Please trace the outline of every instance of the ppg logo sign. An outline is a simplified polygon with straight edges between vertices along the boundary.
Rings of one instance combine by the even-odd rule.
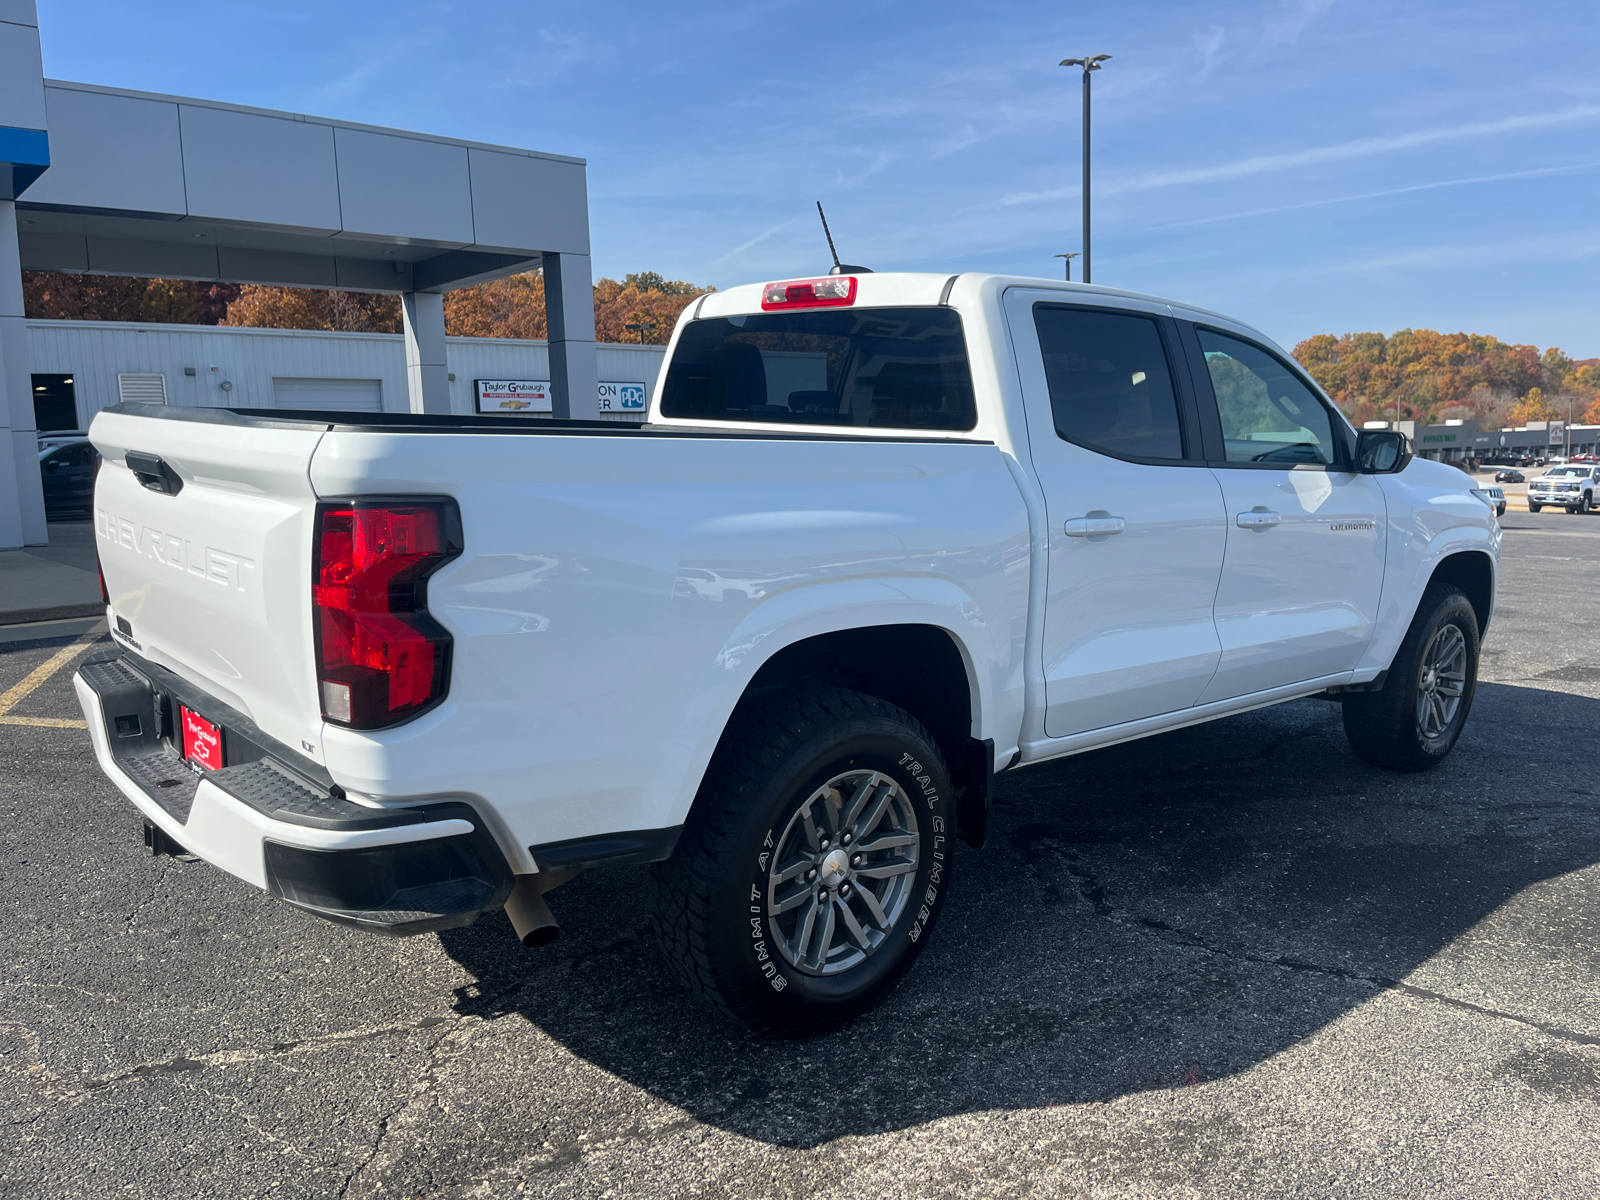
[[[643,412],[646,408],[646,392],[644,383],[600,382],[598,395],[599,409],[603,412]]]

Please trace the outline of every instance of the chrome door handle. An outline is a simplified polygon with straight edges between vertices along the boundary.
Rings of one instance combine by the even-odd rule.
[[[1238,514],[1236,520],[1238,527],[1247,529],[1254,528],[1269,528],[1281,524],[1281,515],[1275,512],[1257,510]]]
[[[1102,535],[1120,534],[1126,529],[1126,521],[1118,517],[1085,517],[1069,519],[1065,522],[1064,533],[1070,537],[1088,537]]]

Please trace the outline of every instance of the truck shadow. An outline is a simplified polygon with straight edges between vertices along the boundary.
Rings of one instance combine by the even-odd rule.
[[[765,1041],[705,1013],[666,977],[645,920],[648,890],[643,870],[593,871],[551,894],[565,937],[545,951],[524,951],[498,915],[441,937],[446,950],[479,980],[456,997],[462,1013],[526,1019],[579,1056],[721,1129],[777,1145],[809,1147],[846,1135],[877,1134],[961,1112],[1104,1101],[1143,1090],[1181,1087],[1245,1070],[1322,1028],[1405,976],[1531,884],[1600,861],[1600,804],[1577,745],[1600,724],[1600,699],[1485,683],[1464,740],[1443,768],[1423,776],[1396,776],[1367,767],[1347,749],[1337,705],[1310,699],[1015,773],[1000,780],[989,848],[959,854],[954,889],[934,940],[900,988],[879,1008],[846,1029],[802,1042]]]

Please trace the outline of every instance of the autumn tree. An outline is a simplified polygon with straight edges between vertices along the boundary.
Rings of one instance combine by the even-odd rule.
[[[596,341],[665,344],[681,311],[700,296],[713,289],[678,280],[668,280],[656,272],[629,273],[621,282],[603,277],[593,286]],[[543,274],[531,271],[445,294],[446,329],[451,336],[527,338],[542,339],[548,335]],[[628,325],[653,325],[654,329],[629,331]]]
[[[1534,386],[1513,409],[1508,419],[1512,425],[1522,426],[1532,421],[1546,421],[1559,419],[1563,413],[1552,403],[1548,400],[1540,387]]]
[[[445,293],[444,302],[447,334],[460,337],[496,337],[541,340],[548,336],[543,272],[528,272]]]
[[[1507,344],[1486,335],[1406,329],[1389,336],[1373,332],[1317,335],[1298,344],[1295,356],[1354,421],[1398,417],[1423,422],[1476,415],[1480,422],[1496,423],[1498,415],[1533,387],[1544,384],[1547,370],[1563,370],[1565,355],[1542,356],[1535,346]]]
[[[668,341],[680,313],[697,298],[714,290],[678,280],[667,280],[655,272],[628,274],[621,282],[606,278],[599,279],[594,288],[596,335],[598,341],[615,343],[628,342],[663,345]],[[625,327],[629,324],[654,327],[630,331]]]
[[[239,296],[241,288],[236,284],[52,272],[24,271],[23,276],[25,315],[31,319],[88,320],[215,325],[224,320],[228,304]]]
[[[351,332],[399,333],[402,328],[399,298],[393,295],[257,285],[244,285],[237,299],[228,306],[226,325],[237,326]]]

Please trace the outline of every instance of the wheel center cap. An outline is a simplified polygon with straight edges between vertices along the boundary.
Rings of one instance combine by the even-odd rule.
[[[849,867],[849,854],[844,848],[840,847],[832,850],[823,857],[818,869],[820,880],[823,886],[831,888],[836,887],[847,878]]]

